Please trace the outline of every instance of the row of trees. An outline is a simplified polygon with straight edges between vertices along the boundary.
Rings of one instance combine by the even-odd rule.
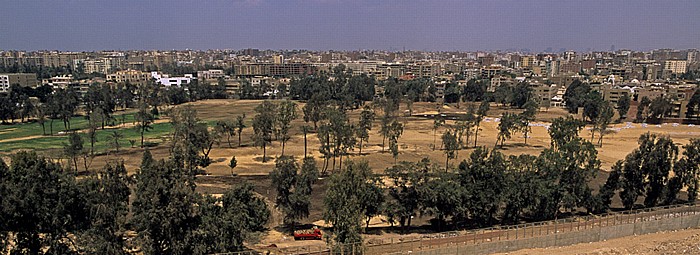
[[[536,156],[528,155],[506,156],[498,151],[478,148],[454,170],[438,167],[427,159],[416,162],[402,162],[385,170],[382,179],[373,173],[366,161],[346,162],[345,168],[331,175],[324,201],[324,219],[333,225],[334,241],[340,243],[357,242],[361,240],[362,226],[368,224],[370,218],[380,214],[404,229],[411,227],[411,219],[417,216],[432,216],[431,222],[436,229],[440,230],[450,223],[452,228],[469,227],[486,227],[495,224],[516,224],[523,220],[547,220],[573,214],[582,209],[587,213],[601,213],[609,210],[614,195],[618,193],[625,208],[636,208],[639,195],[644,197],[644,206],[649,207],[677,202],[680,189],[688,187],[688,201],[694,201],[697,195],[700,163],[699,158],[700,140],[694,139],[684,147],[683,158],[677,159],[678,149],[668,137],[645,134],[640,137],[638,148],[616,164],[605,184],[599,187],[591,187],[590,182],[600,171],[600,165],[594,145],[578,136],[583,124],[571,118],[560,118],[555,120],[549,132],[552,139],[551,146]]]
[[[263,229],[269,218],[270,213],[264,201],[253,193],[252,186],[245,184],[234,186],[219,199],[195,192],[195,183],[182,158],[176,155],[167,160],[154,160],[147,150],[136,175],[129,177],[122,162],[113,162],[85,178],[78,179],[59,165],[32,152],[21,152],[12,156],[10,167],[0,160],[0,250],[14,254],[128,254],[131,249],[139,248],[146,254],[208,254],[218,252],[238,251],[244,248],[243,241],[252,234]],[[135,231],[138,235],[135,241],[130,241],[128,231]]]

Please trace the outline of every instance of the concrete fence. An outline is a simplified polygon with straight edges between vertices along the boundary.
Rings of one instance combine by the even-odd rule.
[[[413,255],[448,254],[487,254],[513,251],[522,249],[564,246],[581,243],[594,242],[623,237],[673,230],[700,227],[700,204],[683,204],[678,205],[578,217],[508,226],[503,226],[467,231],[459,231],[439,233],[412,237],[371,239],[362,244],[349,244],[330,248],[323,246],[311,246],[293,247],[271,251],[270,254],[376,254],[409,254]]]

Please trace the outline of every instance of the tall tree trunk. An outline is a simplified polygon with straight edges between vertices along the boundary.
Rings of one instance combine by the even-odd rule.
[[[478,147],[477,146],[477,142],[478,136],[479,126],[480,126],[479,123],[476,127],[475,133],[474,136],[474,148]]]
[[[433,146],[432,150],[434,151],[436,147],[436,133],[437,129],[434,129],[434,137]]]
[[[73,156],[73,158],[75,169],[76,175],[78,172],[78,166],[77,157],[75,156]]]
[[[344,154],[340,154],[339,157],[339,170],[343,171],[342,170],[343,156],[343,155]]]
[[[144,148],[144,128],[142,127],[140,131],[142,132],[140,132],[141,138],[141,148]]]
[[[528,134],[527,130],[525,133],[524,131],[524,137],[525,145],[527,145]]]
[[[50,124],[50,135],[53,135],[53,125],[54,119],[51,119]]]
[[[333,158],[332,168],[333,172],[335,172],[336,160],[336,156],[334,153]]]
[[[284,156],[285,147],[285,143],[284,138],[282,138],[281,145],[282,145],[281,152],[281,156]]]
[[[387,135],[383,134],[382,145],[382,152],[384,152],[384,151],[386,136]]]
[[[241,132],[239,132],[238,135],[238,147],[241,147]]]
[[[449,156],[446,156],[446,164],[445,171],[448,172],[449,166]]]
[[[262,162],[265,163],[266,161],[266,146],[264,142],[263,143],[263,157]]]
[[[308,157],[307,156],[307,133],[305,129],[304,134],[304,158]]]
[[[362,148],[363,140],[361,137],[360,141],[359,150],[359,154],[361,157],[362,153]]]

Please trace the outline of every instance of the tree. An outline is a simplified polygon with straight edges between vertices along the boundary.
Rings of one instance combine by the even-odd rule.
[[[264,225],[268,222],[271,213],[264,200],[264,199],[254,193],[252,184],[244,183],[232,186],[229,190],[224,193],[220,199],[207,196],[201,210],[201,219],[197,231],[196,243],[193,244],[194,254],[202,254],[223,253],[241,251],[245,250],[244,241],[249,239],[253,233],[264,229]]]
[[[312,185],[318,176],[318,172],[314,159],[309,157],[305,158],[300,172],[296,162],[291,156],[281,156],[276,161],[275,168],[271,173],[272,185],[276,190],[275,204],[284,213],[284,223],[291,226],[290,232],[294,232],[295,222],[309,216],[310,198],[312,190]]]
[[[622,171],[623,166],[622,163],[624,161],[617,161],[612,167],[610,174],[604,184],[600,186],[598,194],[594,197],[592,203],[589,207],[591,207],[593,213],[603,213],[607,211],[612,203],[612,199],[615,194],[616,190],[618,190],[620,186],[620,178]]]
[[[434,115],[434,120],[432,128],[434,132],[433,150],[435,150],[436,144],[436,133],[438,129],[442,126],[444,126],[445,122],[444,117],[443,118],[441,114],[438,114]]]
[[[100,110],[92,113],[88,121],[88,130],[87,134],[89,139],[90,145],[90,155],[94,157],[94,146],[97,141],[98,143],[97,130],[99,128],[99,124],[101,121],[102,115],[98,112],[102,111]]]
[[[649,111],[646,120],[650,123],[661,123],[664,117],[672,111],[673,107],[669,98],[663,96],[659,96],[650,101],[649,107]]]
[[[145,147],[144,146],[144,138],[145,132],[150,131],[153,127],[152,125],[155,119],[155,118],[148,110],[148,105],[144,99],[139,101],[138,111],[134,114],[134,118],[137,123],[134,127],[139,131],[141,138],[141,148]]]
[[[57,114],[64,124],[64,128],[66,131],[70,129],[70,121],[74,114],[77,109],[79,102],[78,98],[74,91],[70,89],[60,89],[55,92],[56,97]]]
[[[585,125],[583,121],[575,119],[570,116],[564,117],[560,117],[553,120],[548,131],[550,138],[550,148],[555,149],[555,150],[562,147],[572,141],[579,138],[579,133]]]
[[[669,181],[666,204],[669,204],[673,202],[682,188],[687,186],[687,201],[694,202],[696,199],[699,187],[700,171],[700,139],[694,138],[687,144],[683,146],[684,151],[683,156],[673,167],[674,176]]]
[[[45,125],[46,119],[46,110],[44,105],[37,105],[39,106],[35,107],[35,114],[37,122],[38,123],[41,125],[42,129],[42,135],[46,135]]]
[[[120,145],[119,141],[124,138],[124,136],[121,132],[114,130],[116,131],[111,132],[109,137],[110,145],[111,147],[115,149],[117,153],[119,153]]]
[[[501,106],[505,106],[510,100],[512,96],[513,92],[512,93],[513,88],[511,86],[504,84],[502,84],[497,87],[496,88],[493,94],[493,99],[495,103],[501,104]]]
[[[523,134],[525,141],[526,146],[527,144],[527,139],[529,134],[531,130],[530,123],[535,120],[535,117],[538,106],[537,103],[532,100],[528,100],[528,101],[524,106],[525,110],[518,116],[519,121],[518,122],[519,129],[523,132]]]
[[[647,133],[640,136],[638,143],[639,147],[626,156],[624,160],[619,163],[623,166],[618,168],[621,172],[620,179],[620,188],[622,189],[619,194],[625,208],[630,209],[635,205],[637,198],[641,195],[645,195],[644,205],[648,207],[655,206],[662,196],[668,180],[669,174],[677,158],[678,148],[669,137]]]
[[[92,175],[84,182],[83,186],[87,201],[87,208],[90,213],[89,217],[90,225],[85,231],[79,234],[81,246],[85,248],[85,252],[96,254],[127,254],[125,239],[127,230],[125,226],[129,209],[129,201],[130,191],[129,187],[130,179],[124,166],[123,162],[116,163],[109,163],[99,172]]]
[[[532,208],[544,197],[540,194],[546,194],[543,190],[544,183],[535,166],[536,157],[531,155],[523,154],[516,156],[510,156],[507,160],[502,192],[502,201],[504,201],[502,216],[502,222],[506,224],[519,224],[522,216],[534,215]]]
[[[253,139],[256,145],[260,146],[263,150],[263,157],[262,161],[263,163],[267,161],[266,156],[266,147],[271,143],[272,139],[272,134],[274,130],[275,122],[276,118],[277,106],[273,103],[269,101],[264,101],[255,108],[257,115],[253,119],[252,125],[254,130],[254,134]]]
[[[504,156],[500,153],[496,151],[489,152],[488,150],[480,147],[470,154],[469,161],[462,161],[459,166],[458,180],[465,189],[460,204],[469,210],[469,214],[476,224],[483,227],[491,225],[501,204],[502,197],[504,186],[506,165]]]
[[[297,114],[296,104],[293,101],[285,100],[278,104],[277,111],[277,118],[275,122],[277,127],[276,128],[276,132],[277,136],[280,141],[282,146],[281,155],[284,155],[284,151],[286,142],[291,138],[289,134],[291,127],[291,122],[298,117]]]
[[[594,126],[591,132],[597,131],[599,133],[598,146],[602,147],[603,138],[608,130],[611,121],[614,114],[614,110],[612,106],[607,102],[602,102],[600,108],[598,116],[595,120]]]
[[[228,166],[229,166],[231,170],[231,174],[233,177],[234,173],[233,171],[237,166],[237,161],[235,156],[233,156],[230,161]]]
[[[201,197],[195,190],[194,180],[183,167],[184,163],[177,160],[166,160],[155,161],[147,150],[144,154],[141,166],[135,176],[136,181],[135,196],[132,206],[133,217],[131,223],[137,233],[141,248],[145,254],[190,254],[194,253],[196,231],[198,227],[198,223],[200,216],[197,204],[203,204]]]
[[[80,135],[76,133],[71,133],[68,138],[68,144],[64,143],[63,146],[64,154],[68,157],[73,161],[76,174],[78,171],[78,157],[84,155],[84,143]]]
[[[420,196],[419,198],[418,188],[423,185],[426,180],[430,165],[429,161],[425,159],[417,163],[407,162],[401,162],[385,170],[385,173],[390,180],[389,193],[385,214],[392,225],[397,221],[405,232],[411,225],[412,217],[417,215],[419,208]]]
[[[485,92],[486,92],[486,85],[484,82],[474,79],[472,79],[468,81],[464,88],[463,93],[463,97],[464,101],[470,101],[474,102],[483,100]]]
[[[311,127],[306,125],[303,125],[301,128],[304,138],[304,157],[307,157],[307,136],[310,131],[311,131]]]
[[[11,254],[78,254],[71,243],[75,242],[75,234],[80,233],[90,225],[89,214],[86,204],[86,200],[77,183],[74,175],[65,171],[60,165],[38,155],[34,152],[23,152],[11,155],[11,163],[9,167],[0,159],[0,216],[0,233],[14,233],[10,235],[5,235],[2,251]]]
[[[578,112],[578,108],[584,106],[586,100],[586,96],[592,91],[588,83],[584,83],[577,79],[567,86],[565,93],[563,97],[567,109],[570,113],[574,113]]]
[[[540,199],[533,206],[533,213],[542,219],[551,219],[557,217],[561,209],[570,211],[590,204],[591,192],[591,188],[587,185],[590,181],[600,169],[600,162],[597,158],[597,152],[593,144],[579,137],[576,137],[571,140],[564,143],[556,147],[543,150],[538,157],[535,163],[542,182],[538,196]],[[576,128],[574,125],[570,125],[573,129],[565,133],[575,133]]]
[[[630,105],[630,101],[631,101],[630,97],[628,93],[624,93],[622,97],[618,100],[617,106],[617,110],[619,115],[619,118],[622,119],[626,118],[627,112],[629,111]]]
[[[327,121],[323,125],[322,129],[319,133],[319,139],[325,139],[321,136],[325,135],[329,140],[325,142],[333,157],[333,170],[335,170],[336,157],[340,157],[340,168],[342,168],[342,159],[344,155],[356,145],[356,139],[354,135],[356,128],[350,123],[346,113],[339,109],[329,108],[325,114],[327,117]],[[324,141],[322,141],[322,146],[324,145]]]
[[[241,144],[241,135],[244,128],[246,127],[245,122],[245,117],[246,117],[245,113],[242,115],[236,116],[235,122],[234,124],[236,131],[236,132],[238,135],[238,145],[240,148]]]
[[[648,111],[647,107],[648,108],[651,102],[648,97],[644,96],[640,101],[639,106],[638,104],[637,111],[635,121],[638,122],[642,122],[646,121],[646,116]],[[644,111],[647,110],[646,112]]]
[[[482,101],[476,113],[474,121],[475,121],[475,125],[474,142],[474,147],[476,147],[477,146],[478,132],[480,129],[480,124],[484,118],[487,114],[490,108],[490,105],[488,101],[484,100],[485,101]]]
[[[206,122],[201,122],[197,117],[197,112],[190,105],[182,108],[178,108],[173,111],[171,115],[171,124],[173,128],[171,151],[174,154],[182,158],[186,169],[196,174],[198,167],[207,167],[211,162],[209,155],[216,139],[214,134],[210,133]]]
[[[445,171],[448,171],[449,167],[449,161],[450,159],[454,159],[456,156],[456,152],[459,148],[459,146],[456,135],[450,130],[447,130],[442,136],[442,141],[445,155],[446,155]]]
[[[697,118],[699,117],[698,113],[700,113],[700,89],[696,89],[695,91],[689,100],[687,106],[686,105],[687,109],[686,115],[690,117],[694,117]]]
[[[500,121],[498,125],[498,131],[496,146],[500,141],[500,147],[503,147],[504,142],[512,137],[512,133],[519,127],[518,122],[519,118],[517,114],[507,112],[502,114]]]
[[[460,213],[464,210],[461,199],[463,190],[458,181],[452,174],[442,173],[434,176],[428,179],[425,184],[418,187],[418,196],[421,209],[426,215],[431,215],[435,216],[435,220],[431,223],[437,223],[437,231],[441,231],[443,224],[446,220],[447,217],[453,217]]]
[[[229,120],[220,120],[215,123],[214,131],[217,133],[219,137],[226,136],[229,147],[232,147],[230,140],[231,137],[236,134],[236,127],[234,122]]]
[[[385,143],[386,139],[390,136],[392,131],[391,127],[396,118],[396,112],[398,109],[398,103],[393,100],[387,100],[385,105],[383,107],[383,111],[384,113],[381,119],[381,124],[379,132],[382,136],[382,152],[384,151]]]
[[[583,115],[584,119],[588,119],[589,121],[593,122],[597,119],[601,113],[602,105],[604,104],[608,104],[602,97],[600,93],[596,91],[590,91],[584,99],[583,106]]]
[[[304,115],[303,118],[305,122],[313,122],[314,131],[318,129],[318,123],[325,118],[323,114],[326,110],[325,111],[326,106],[324,101],[322,101],[321,96],[316,94],[310,98],[306,103],[302,109]]]
[[[356,130],[356,136],[360,142],[359,147],[359,154],[362,155],[363,142],[369,142],[369,131],[371,130],[373,121],[374,121],[375,115],[371,108],[367,104],[363,109],[360,115],[359,123]]]
[[[401,135],[402,135],[404,127],[401,123],[396,120],[395,120],[390,124],[389,129],[388,137],[389,141],[389,149],[391,152],[395,160],[395,164],[398,157],[399,151],[399,147],[398,140]]]
[[[362,161],[358,162],[348,161],[342,171],[332,173],[324,199],[324,208],[323,219],[333,225],[333,238],[334,242],[339,244],[354,243],[358,243],[362,241],[361,232],[362,227],[361,223],[365,213],[362,207],[362,197],[361,192],[356,192],[365,189],[371,176],[371,169],[366,161]]]
[[[532,92],[532,88],[530,86],[527,82],[520,82],[513,88],[510,102],[510,106],[515,107],[521,109],[525,107],[525,104],[533,98]]]
[[[381,179],[375,176],[376,177],[370,177],[369,179],[361,189],[357,191],[360,198],[360,210],[364,212],[365,222],[365,226],[367,230],[369,228],[369,224],[372,218],[382,213],[382,211],[385,199],[384,196],[384,191],[382,187],[382,183]]]

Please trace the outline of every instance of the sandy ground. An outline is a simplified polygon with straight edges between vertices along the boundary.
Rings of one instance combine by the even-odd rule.
[[[665,232],[636,236],[627,237],[592,243],[586,243],[563,247],[536,249],[529,249],[517,251],[509,253],[500,253],[498,254],[521,255],[567,255],[571,254],[584,255],[611,255],[634,254],[642,255],[663,254],[700,254],[700,229],[689,229],[679,231]]]
[[[250,138],[253,132],[250,122],[254,114],[252,110],[260,101],[208,100],[189,104],[197,110],[200,119],[232,119],[242,113],[247,113],[246,121],[248,126],[242,134],[242,146],[238,147],[237,137],[231,137],[232,147],[228,146],[225,138],[212,151],[210,155],[214,163],[205,170],[212,175],[229,175],[231,171],[227,164],[232,156],[236,156],[238,163],[235,173],[244,175],[269,173],[274,166],[274,158],[281,154],[281,146],[279,142],[273,142],[267,149],[268,162],[262,163],[262,148],[252,146]],[[621,123],[612,125],[613,132],[605,137],[602,147],[598,147],[598,155],[604,170],[608,170],[616,161],[622,159],[637,146],[637,140],[641,134],[648,132],[668,135],[679,145],[687,144],[690,138],[700,137],[700,126],[674,125],[652,125],[630,124]],[[440,144],[440,136],[447,128],[441,127],[434,138],[432,129],[433,121],[419,114],[435,110],[434,104],[424,103],[415,103],[414,108],[414,116],[400,118],[405,126],[403,134],[400,138],[400,154],[397,161],[416,161],[426,156],[439,165],[444,166],[445,156],[444,151],[431,149],[435,138],[439,150]],[[546,127],[552,118],[568,115],[563,109],[550,109],[538,113],[538,121],[533,124],[532,131],[526,145],[522,134],[518,133],[506,142],[502,152],[508,155],[517,155],[525,153],[536,155],[551,144]],[[370,141],[364,144],[361,156],[358,148],[351,152],[350,159],[363,159],[368,161],[375,172],[381,172],[386,168],[394,164],[394,160],[386,147],[382,151],[382,137],[378,134],[379,124],[377,120],[370,132]],[[493,148],[496,142],[498,113],[504,110],[492,105],[492,113],[481,125],[477,145]],[[293,122],[292,139],[287,143],[285,154],[302,158],[304,153],[304,139],[300,127],[306,123],[300,118]],[[100,162],[105,162],[111,158],[123,158],[131,172],[138,166],[142,149],[133,148],[118,155],[109,155],[96,159],[95,167],[101,167]],[[308,134],[307,139],[309,153],[315,156],[319,165],[323,163],[323,159],[318,151],[319,141],[315,134]],[[150,149],[157,157],[165,157],[168,152],[168,141]],[[449,161],[455,166],[469,155],[473,148],[473,141],[469,141],[470,148],[458,152],[458,159]],[[462,104],[460,110],[452,106],[445,108],[443,112],[463,112],[466,105]],[[356,123],[360,112],[357,110],[349,113],[351,120]],[[580,136],[590,140],[590,132],[584,129]],[[329,169],[332,169],[332,162],[329,162]],[[454,122],[447,120],[448,125]]]
[[[269,179],[265,176],[274,168],[274,158],[281,154],[280,142],[274,142],[267,149],[269,161],[262,163],[262,149],[252,145],[251,138],[253,131],[251,125],[254,109],[261,101],[249,100],[244,101],[230,100],[207,100],[187,104],[197,109],[199,119],[206,120],[233,119],[238,115],[246,113],[246,128],[243,132],[241,146],[238,146],[238,137],[231,137],[232,146],[230,148],[224,137],[221,143],[215,146],[210,155],[213,162],[205,171],[211,176],[198,180],[200,191],[213,194],[222,193],[230,184],[246,180],[253,183],[257,192],[270,201],[274,199],[269,188]],[[604,172],[617,161],[622,159],[636,147],[639,136],[647,132],[668,135],[680,146],[687,143],[690,138],[700,137],[700,126],[674,125],[648,125],[619,123],[612,126],[613,132],[605,137],[602,147],[597,148]],[[422,116],[422,114],[437,111],[434,103],[414,103],[413,108],[414,116],[401,117],[400,121],[405,125],[404,132],[400,139],[400,153],[397,161],[417,161],[424,157],[428,157],[435,163],[444,168],[445,154],[440,149],[440,136],[447,128],[439,128],[435,137],[432,129],[433,120]],[[543,109],[538,114],[526,145],[522,134],[518,133],[506,142],[502,152],[508,155],[519,155],[524,153],[536,155],[549,146],[550,142],[546,127],[553,118],[569,115],[562,109]],[[350,159],[367,160],[374,171],[378,173],[394,164],[394,159],[388,151],[382,150],[382,137],[378,134],[379,124],[378,119],[370,132],[370,141],[364,144],[361,156],[358,148],[351,152]],[[281,215],[276,211],[270,224],[270,231],[261,238],[261,245],[275,244],[279,247],[309,245],[323,245],[324,241],[293,241],[286,233],[285,229],[277,227],[281,222]],[[138,148],[127,148],[121,152],[98,156],[90,167],[97,170],[110,161],[123,160],[130,174],[138,170],[143,149]],[[477,145],[493,148],[496,141],[497,131],[497,119],[503,111],[514,111],[493,105],[489,115],[482,123]],[[303,104],[299,103],[299,118],[293,122],[292,137],[285,149],[285,155],[293,155],[299,159],[304,156],[304,138],[300,127],[305,124],[302,119],[301,108]],[[303,224],[319,223],[322,197],[326,187],[320,182],[314,189],[314,196],[309,221]],[[318,150],[320,144],[315,134],[307,134],[308,153],[314,155],[320,168],[324,161]],[[170,142],[156,139],[160,144],[149,149],[155,158],[165,158],[169,155]],[[458,152],[458,159],[449,160],[454,167],[466,158],[473,149],[473,139],[469,148]],[[442,113],[465,112],[466,106],[463,102],[458,109],[455,105],[442,107]],[[678,242],[690,236],[700,234],[700,230],[693,230],[692,234],[668,234]],[[228,166],[231,156],[236,156],[239,165],[232,172],[240,177],[230,178],[232,171]],[[360,110],[348,112],[352,122],[358,122]],[[379,227],[386,225],[379,219],[374,219],[371,225]],[[590,131],[584,129],[579,135],[590,140]],[[593,182],[600,183],[605,180],[607,174],[599,175],[600,179]],[[557,254],[576,254],[575,250],[567,250]],[[601,247],[620,247],[616,244],[601,244]],[[516,253],[519,254],[553,254],[545,250],[540,253]],[[622,253],[599,253],[602,254],[638,254],[631,251]],[[47,156],[55,158],[56,152],[46,151]],[[438,150],[432,150],[434,138],[437,143]],[[400,112],[406,112],[405,105],[401,104]],[[332,162],[329,162],[329,171],[332,171]],[[390,233],[379,233],[382,237]],[[454,121],[447,121],[448,126]]]

